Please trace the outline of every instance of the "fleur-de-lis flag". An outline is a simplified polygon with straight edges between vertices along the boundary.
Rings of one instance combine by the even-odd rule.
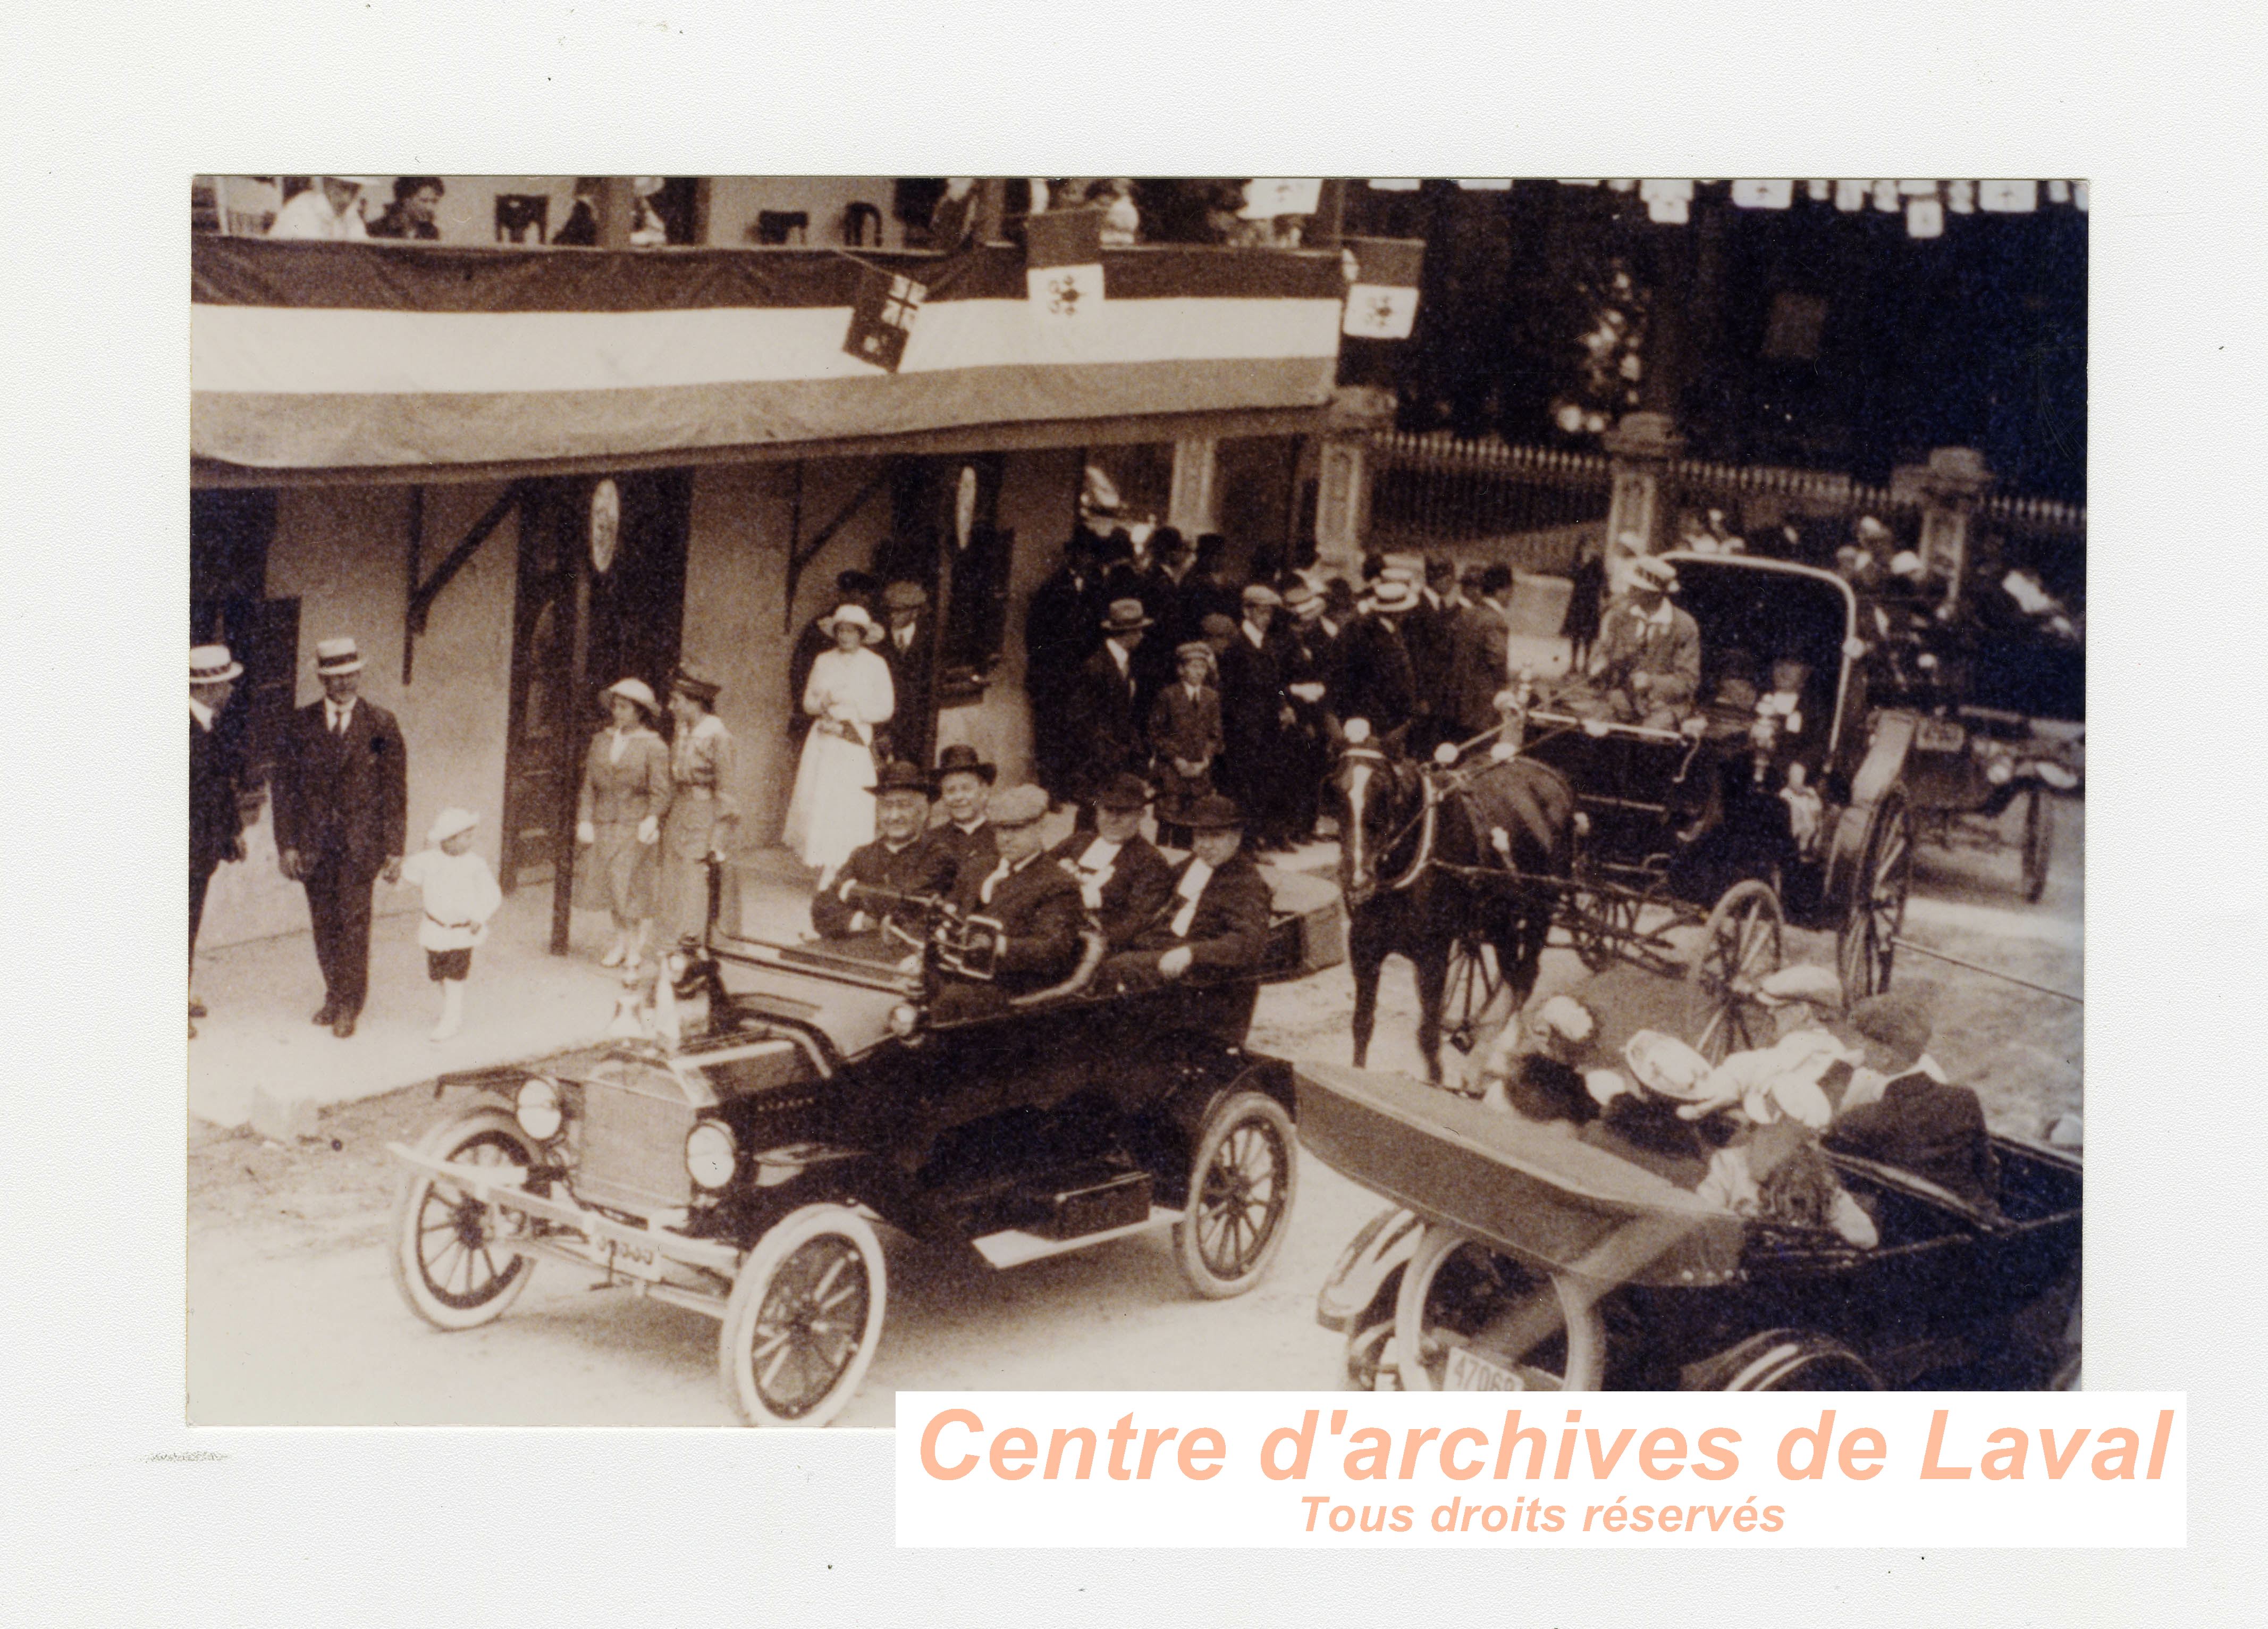
[[[894,373],[897,372],[928,290],[924,285],[909,277],[862,263],[843,349],[850,355]]]
[[[1407,339],[1412,331],[1418,298],[1418,284],[1424,247],[1422,240],[1357,238],[1346,240],[1357,267],[1348,289],[1341,330],[1348,336],[1385,340]]]
[[[1026,218],[1027,296],[1035,313],[1057,321],[1075,321],[1099,312],[1105,299],[1105,281],[1101,258],[1101,232],[1105,213],[1101,210],[1084,209],[1034,214]]]

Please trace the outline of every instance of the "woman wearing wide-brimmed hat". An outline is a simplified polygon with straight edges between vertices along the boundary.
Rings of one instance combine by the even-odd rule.
[[[712,709],[722,687],[699,667],[682,663],[672,681],[668,705],[676,727],[670,755],[672,795],[661,831],[658,912],[666,943],[705,931],[709,891],[704,861],[711,855],[725,856],[738,831],[737,753],[733,738]],[[720,905],[722,931],[734,932],[739,924],[737,888],[727,886]]]
[[[660,824],[674,798],[669,750],[652,726],[660,707],[650,687],[636,678],[624,678],[602,693],[612,711],[612,724],[595,737],[587,754],[578,801],[577,842],[590,848],[589,872],[613,917],[615,933],[600,965],[639,967],[645,954],[653,916]]]
[[[836,640],[836,647],[817,657],[802,700],[805,711],[815,720],[803,747],[783,835],[784,842],[814,868],[839,865],[875,836],[873,736],[876,726],[887,721],[895,711],[895,692],[887,663],[872,647],[884,632],[865,608],[846,602],[821,625]]]

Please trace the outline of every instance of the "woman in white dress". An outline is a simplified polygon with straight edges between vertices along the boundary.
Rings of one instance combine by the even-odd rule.
[[[845,603],[821,625],[836,644],[816,659],[803,697],[804,709],[815,721],[804,744],[784,832],[784,841],[812,867],[838,866],[875,836],[874,768],[872,746],[875,726],[890,719],[895,702],[887,663],[868,646],[882,638],[882,630],[862,607]]]

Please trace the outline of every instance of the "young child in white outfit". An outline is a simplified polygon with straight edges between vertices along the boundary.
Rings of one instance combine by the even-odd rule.
[[[429,832],[431,847],[406,859],[401,868],[401,883],[422,887],[424,908],[417,938],[427,955],[429,977],[441,986],[442,1007],[431,1039],[438,1043],[453,1037],[461,1024],[465,984],[469,976],[472,949],[485,940],[488,922],[502,904],[501,892],[484,859],[469,851],[478,815],[461,807],[442,809]]]

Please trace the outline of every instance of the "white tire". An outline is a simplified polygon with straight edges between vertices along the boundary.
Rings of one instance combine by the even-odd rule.
[[[829,1422],[858,1392],[879,1342],[887,1297],[886,1269],[880,1242],[870,1223],[857,1212],[837,1204],[814,1204],[792,1212],[764,1235],[747,1256],[736,1279],[719,1338],[719,1379],[727,1401],[747,1425],[816,1426]]]

